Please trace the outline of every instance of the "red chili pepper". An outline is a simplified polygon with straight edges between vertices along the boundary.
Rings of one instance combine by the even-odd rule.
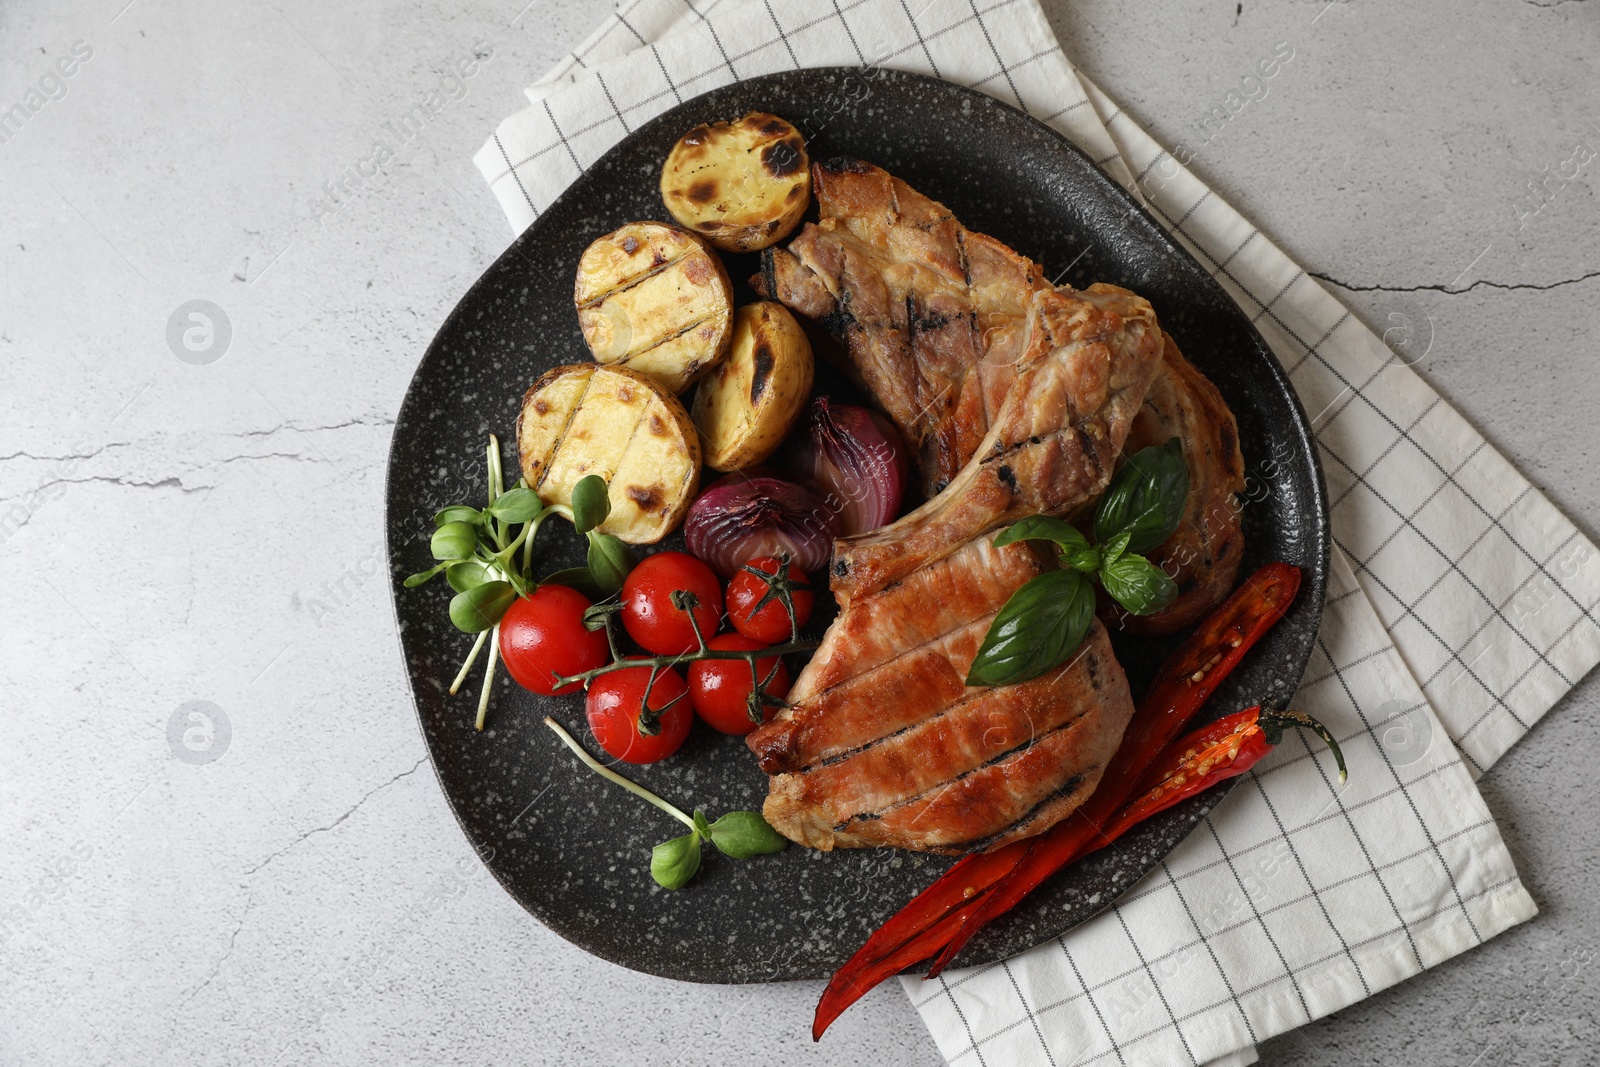
[[[1135,825],[1221,781],[1242,774],[1274,748],[1286,727],[1303,727],[1312,730],[1329,745],[1339,769],[1341,783],[1347,775],[1341,750],[1329,731],[1313,717],[1293,711],[1264,712],[1257,706],[1229,715],[1178,739],[1159,755],[1134,792],[1132,800],[1106,825],[1095,848],[1109,844]]]
[[[1119,809],[1153,761],[1257,640],[1287,611],[1301,583],[1299,568],[1275,562],[1256,572],[1167,659],[1136,711],[1117,752],[1090,800],[1076,813],[1039,837],[1021,840],[991,853],[966,856],[889,920],[834,975],[817,1006],[813,1028],[814,1041],[848,1007],[878,983],[945,947],[929,976],[937,973],[981,926],[1002,913],[1059,867]],[[999,886],[1012,899],[998,907],[991,905]],[[1026,859],[1028,872],[1018,877]]]

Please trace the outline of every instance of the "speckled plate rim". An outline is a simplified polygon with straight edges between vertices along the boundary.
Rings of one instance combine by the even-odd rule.
[[[1044,133],[1082,161],[1096,193],[1122,202],[1128,213],[1142,217],[1160,250],[1189,264],[1234,307],[1260,358],[1260,367],[1292,413],[1291,425],[1277,428],[1292,437],[1309,469],[1309,490],[1316,520],[1313,565],[1304,569],[1302,587],[1292,613],[1309,621],[1312,639],[1321,621],[1331,546],[1331,533],[1325,478],[1308,417],[1277,358],[1245,314],[1214,278],[1134,197],[1104,174],[1080,148],[1053,128],[979,91],[915,73],[879,70],[877,76],[927,85],[931,96],[998,106]],[[566,200],[580,194],[587,178],[614,158],[629,151],[636,140],[667,124],[687,128],[695,122],[677,117],[698,109],[706,98],[739,90],[758,95],[764,86],[798,76],[832,76],[842,79],[861,74],[857,68],[837,67],[778,72],[710,90],[677,105],[636,128],[587,168],[473,283],[444,320],[407,385],[391,439],[385,475],[384,545],[391,572],[391,606],[396,628],[396,642],[408,680],[415,681],[400,632],[399,597],[403,594],[391,526],[396,497],[395,466],[398,443],[410,429],[406,408],[441,342],[478,301],[479,294],[507,259],[526,256],[526,248],[540,241],[542,225]],[[541,901],[528,899],[496,867],[493,847],[485,851],[439,770],[414,683],[407,688],[442,794],[469,844],[504,890],[547,928],[589,953],[626,968],[676,980],[722,984],[762,983],[826,978],[824,973],[776,973],[766,977],[737,977],[686,970],[666,960],[642,959],[620,952],[568,928]],[[1229,779],[1130,832],[1124,840],[1137,844],[1138,837],[1156,837],[1159,829],[1171,843],[1149,857],[1145,872],[1186,838],[1189,832],[1229,794],[1239,780]],[[1029,948],[1013,944],[994,952],[989,934],[1008,925],[1008,915],[975,939],[957,962],[962,966],[985,965]],[[1036,945],[1082,924],[1109,907],[1141,879],[1143,870],[1089,909],[1081,908],[1071,921],[1031,942]],[[1287,664],[1279,683],[1284,700],[1297,688],[1315,642],[1308,638],[1296,663]]]

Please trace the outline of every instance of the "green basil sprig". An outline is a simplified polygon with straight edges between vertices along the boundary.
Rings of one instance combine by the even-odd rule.
[[[1148,615],[1162,610],[1174,601],[1179,593],[1174,580],[1142,555],[1167,540],[1180,524],[1189,492],[1189,473],[1180,441],[1175,437],[1165,445],[1147,447],[1134,454],[1120,467],[1099,503],[1092,524],[1098,544],[1092,544],[1082,531],[1057,517],[1034,516],[1015,523],[995,538],[996,547],[1025,540],[1053,542],[1063,569],[1046,572],[1028,581],[1009,598],[990,626],[966,679],[967,685],[996,686],[1031,680],[1065,662],[1079,648],[1093,623],[1095,599],[1093,584],[1096,579],[1110,596],[1132,615]]]
[[[652,848],[650,870],[653,879],[665,889],[676,890],[687,884],[700,869],[703,842],[708,841],[727,857],[741,860],[781,851],[789,844],[756,811],[733,811],[712,822],[698,809],[690,816],[655,794],[603,765],[586,751],[569,732],[548,716],[543,721],[585,765],[602,776],[684,823],[690,833],[661,842]]]
[[[1095,539],[1102,544],[1123,533],[1130,535],[1126,550],[1143,554],[1165,542],[1175,531],[1181,520],[1190,485],[1189,468],[1183,456],[1181,441],[1175,436],[1162,446],[1151,446],[1134,453],[1117,472],[1097,507],[1094,523]]]
[[[487,449],[487,500],[482,510],[463,504],[449,505],[436,513],[428,548],[437,565],[405,578],[406,589],[423,585],[442,572],[455,594],[449,604],[449,618],[458,629],[478,636],[449,691],[456,694],[486,643],[491,649],[479,700],[476,727],[483,729],[498,656],[498,624],[517,597],[530,595],[542,584],[568,584],[596,600],[615,594],[635,562],[631,550],[620,540],[596,529],[609,515],[608,486],[603,478],[589,474],[575,485],[571,505],[545,505],[523,480],[505,489],[503,465],[497,438],[490,434]],[[542,523],[553,514],[569,519],[588,540],[588,566],[557,572],[541,582],[532,577],[532,547]]]

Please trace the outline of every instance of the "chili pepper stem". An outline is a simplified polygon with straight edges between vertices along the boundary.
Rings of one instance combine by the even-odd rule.
[[[683,823],[693,831],[698,830],[693,818],[658,796],[605,766],[588,753],[575,738],[551,717],[546,716],[543,721],[583,763],[596,773],[637,796]]]
[[[1339,744],[1329,729],[1319,721],[1308,714],[1291,710],[1263,712],[1259,720],[1262,726],[1269,731],[1269,742],[1276,744],[1277,740],[1274,734],[1288,727],[1299,727],[1312,731],[1328,746],[1337,764],[1340,784],[1345,784],[1348,779],[1346,764]]]

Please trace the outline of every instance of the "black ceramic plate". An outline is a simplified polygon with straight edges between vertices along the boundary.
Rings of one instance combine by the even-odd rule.
[[[395,425],[387,483],[387,536],[398,624],[417,711],[443,791],[469,839],[509,893],[550,929],[596,955],[636,970],[684,980],[735,983],[824,977],[951,861],[893,850],[818,852],[794,846],[778,855],[738,863],[708,851],[700,874],[684,891],[664,892],[648,876],[649,847],[682,827],[581,767],[540,722],[548,712],[587,741],[580,698],[539,699],[500,678],[485,732],[473,730],[477,678],[454,699],[444,691],[471,641],[448,624],[444,584],[402,590],[401,578],[429,565],[427,538],[434,510],[450,502],[482,502],[484,435],[495,431],[508,443],[522,392],[547,367],[587,359],[571,300],[574,265],[587,243],[629,220],[667,218],[658,197],[658,171],[675,139],[695,124],[759,109],[788,117],[807,135],[813,160],[846,154],[878,164],[952,208],[967,226],[1003,239],[1072,285],[1113,282],[1146,296],[1188,357],[1214,381],[1235,412],[1250,476],[1246,570],[1281,559],[1305,569],[1304,589],[1289,616],[1252,652],[1212,703],[1217,712],[1288,699],[1302,675],[1320,618],[1329,546],[1325,493],[1306,420],[1275,359],[1237,306],[1182,248],[1078,150],[1051,129],[977,92],[908,74],[821,68],[774,75],[725,87],[684,103],[633,132],[578,179],[473,286],[444,324],[416,372]],[[1223,794],[1214,790],[1151,820],[1110,850],[1064,872],[975,939],[960,958],[965,965],[1001,959],[1060,934],[1104,908],[1180,841]],[[630,770],[635,779],[688,810],[759,809],[767,782],[741,743],[697,727],[682,752],[662,764]],[[1118,645],[1137,694],[1166,645],[1131,640]],[[581,561],[569,529],[541,535],[546,572]],[[754,264],[734,257],[729,272],[747,278]]]

